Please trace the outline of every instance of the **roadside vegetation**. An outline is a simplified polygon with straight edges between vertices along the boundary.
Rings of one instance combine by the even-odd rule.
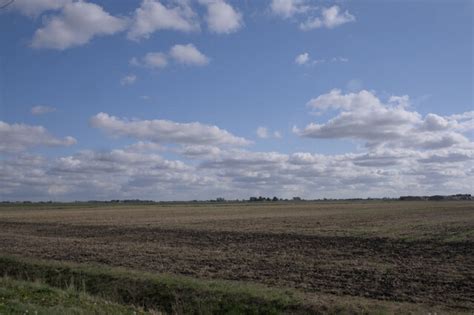
[[[0,314],[57,315],[77,315],[106,314],[114,315],[147,314],[146,312],[137,308],[130,306],[126,306],[88,295],[71,287],[64,289],[55,288],[38,281],[32,282],[15,280],[8,277],[2,277],[0,280]]]
[[[0,256],[0,272],[4,275],[0,280],[0,314],[37,314],[42,315],[69,314],[73,315],[100,314],[220,314],[351,314],[359,313],[370,314],[395,314],[400,313],[415,314],[429,310],[448,312],[440,308],[430,307],[408,303],[395,303],[387,301],[375,301],[370,299],[322,295],[309,297],[294,290],[271,288],[259,285],[232,281],[211,281],[173,275],[161,275],[116,268],[30,259],[8,256]]]

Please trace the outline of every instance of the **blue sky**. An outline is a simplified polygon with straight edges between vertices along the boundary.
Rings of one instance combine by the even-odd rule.
[[[237,1],[210,0],[190,1],[125,1],[17,0],[0,12],[1,42],[0,69],[0,131],[3,186],[0,190],[2,200],[56,200],[130,198],[171,199],[242,198],[258,194],[286,196],[300,195],[308,198],[339,197],[397,196],[408,193],[472,193],[473,59],[473,1],[305,1],[301,0]],[[190,154],[187,150],[191,147],[201,153]]]

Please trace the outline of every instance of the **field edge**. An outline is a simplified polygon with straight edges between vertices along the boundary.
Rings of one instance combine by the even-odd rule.
[[[339,296],[323,295],[305,295],[301,292],[291,289],[272,288],[259,284],[222,280],[205,280],[170,274],[157,274],[115,267],[44,260],[14,256],[0,255],[0,275],[17,280],[43,283],[52,287],[62,289],[73,289],[112,302],[141,309],[162,312],[168,314],[211,314],[215,313],[228,314],[334,314],[361,313],[368,314],[423,313],[440,311],[449,314],[449,310],[424,305]]]

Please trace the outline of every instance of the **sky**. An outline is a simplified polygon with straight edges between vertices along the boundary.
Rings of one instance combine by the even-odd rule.
[[[319,198],[390,197],[439,194],[474,193],[473,1],[417,1],[203,0],[82,1],[74,0],[0,0],[0,130],[0,200],[54,200],[58,201],[128,199],[174,200],[239,199],[255,196]]]

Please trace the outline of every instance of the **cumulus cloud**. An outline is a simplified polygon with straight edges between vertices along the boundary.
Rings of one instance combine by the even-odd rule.
[[[167,120],[127,120],[108,115],[107,113],[99,113],[91,118],[90,122],[93,127],[99,128],[104,130],[113,136],[125,136],[147,141],[159,143],[201,144],[210,145],[208,144],[219,145],[246,145],[250,142],[243,138],[235,136],[227,131],[214,126],[202,124],[198,122],[188,123],[179,123]]]
[[[129,75],[123,76],[120,81],[121,86],[130,85],[134,84],[137,78],[137,76],[133,74],[131,74]]]
[[[308,63],[310,59],[309,55],[306,51],[305,53],[299,54],[295,59],[295,63],[299,65],[303,65]]]
[[[156,31],[161,30],[172,30],[186,32],[198,31],[200,28],[196,13],[192,9],[188,4],[187,1],[178,1],[173,5],[166,6],[157,0],[144,0],[139,8],[136,9],[131,26],[127,34],[128,39],[137,40],[144,38],[149,38],[150,35]]]
[[[143,66],[149,68],[165,68],[168,64],[168,57],[165,53],[159,52],[151,52],[140,58],[133,57],[130,61],[130,64],[136,66]]]
[[[303,0],[272,0],[270,7],[270,11],[275,15],[285,19],[291,19],[291,21],[299,21],[299,28],[304,31],[308,31],[313,29],[322,28],[332,29],[347,23],[353,22],[357,19],[347,10],[343,11],[337,4],[330,7],[326,7],[320,8],[311,4],[311,2]]]
[[[56,158],[46,159],[38,156],[20,155],[13,159],[5,159],[0,165],[0,194],[11,199],[28,200],[42,200],[54,198],[59,200],[96,199],[136,198],[169,200],[182,199],[188,194],[185,188],[204,189],[208,183],[206,178],[194,174],[194,167],[177,160],[168,160],[157,154],[143,153],[125,149],[117,149],[109,151],[93,151],[87,150],[71,155]]]
[[[307,105],[317,111],[335,110],[339,112],[336,116],[323,123],[311,123],[301,130],[295,127],[293,131],[303,137],[318,138],[350,138],[364,141],[368,147],[378,147],[382,146],[427,149],[441,148],[470,142],[466,137],[455,129],[456,122],[452,122],[450,129],[448,121],[444,118],[434,114],[429,114],[423,118],[418,112],[408,110],[409,100],[408,96],[391,96],[385,104],[372,92],[364,90],[356,93],[343,94],[340,90],[335,89],[309,101]]]
[[[15,0],[10,6],[10,8],[18,11],[24,15],[32,17],[35,17],[46,11],[55,10],[61,9],[64,5],[71,2],[71,0],[37,0],[33,1],[29,0]]]
[[[312,6],[306,5],[306,1],[300,0],[272,0],[270,7],[271,12],[276,15],[280,16],[284,18],[289,18],[297,14],[304,13],[310,10]]]
[[[272,137],[277,139],[281,138],[281,133],[278,131],[270,132],[267,127],[259,126],[256,131],[256,133],[259,138],[264,139],[270,138]]]
[[[210,61],[210,59],[202,53],[192,44],[180,45],[179,44],[171,47],[171,48],[168,54],[161,52],[151,52],[140,58],[134,57],[130,60],[130,64],[136,66],[141,66],[149,68],[154,69],[164,68],[168,66],[168,61],[170,58],[176,62],[182,64],[186,65],[201,66],[207,65]]]
[[[176,62],[187,65],[191,65],[202,66],[207,65],[211,60],[203,54],[192,44],[187,44],[185,45],[174,45],[170,50],[169,54]]]
[[[252,187],[257,191],[277,191],[283,194],[285,188],[298,192],[304,195],[332,195],[331,190],[338,191],[334,196],[349,195],[362,196],[378,196],[403,194],[410,191],[422,194],[428,192],[466,191],[473,166],[472,161],[462,160],[457,157],[449,157],[448,160],[438,161],[430,165],[418,162],[421,156],[433,156],[437,151],[431,151],[421,154],[417,151],[405,150],[378,150],[367,153],[354,154],[326,155],[300,152],[288,155],[279,153],[233,152],[229,154],[225,154],[211,162],[205,162],[202,167],[213,167],[224,182],[230,180],[235,187]],[[457,186],[447,182],[457,176],[458,181]],[[447,172],[445,165],[450,164],[454,172]]]
[[[40,115],[48,113],[55,112],[56,110],[56,108],[49,106],[39,105],[31,108],[31,114],[34,115]]]
[[[326,155],[306,152],[298,152],[287,154],[276,152],[254,152],[240,149],[203,144],[184,144],[172,151],[195,162],[187,164],[178,159],[168,160],[154,152],[167,149],[153,142],[139,142],[126,148],[107,151],[84,151],[71,155],[48,159],[35,156],[21,155],[11,159],[4,159],[0,165],[0,191],[7,199],[48,199],[52,197],[65,200],[86,199],[122,199],[133,198],[164,200],[208,199],[223,196],[227,198],[247,198],[253,195],[275,195],[285,198],[300,196],[307,198],[375,197],[394,196],[409,194],[445,194],[471,191],[474,171],[472,146],[422,151],[410,149],[377,149],[361,153],[331,154]]]
[[[209,29],[212,32],[220,34],[226,34],[234,32],[241,28],[243,25],[243,19],[242,14],[235,9],[229,4],[222,0],[199,0],[199,2],[207,7],[207,13],[205,18]]]
[[[44,146],[52,147],[57,146],[69,146],[75,144],[76,140],[72,137],[69,136],[62,139],[57,138],[52,135],[42,126],[34,126],[23,124],[9,124],[0,120],[0,152],[9,153],[21,152],[33,147]]]
[[[124,30],[128,23],[122,18],[115,17],[103,10],[103,8],[95,4],[81,1],[67,3],[64,5],[59,15],[50,16],[44,20],[44,25],[35,32],[31,45],[35,48],[45,48],[63,50],[75,46],[86,44],[95,36],[111,35]]]
[[[328,8],[323,8],[320,16],[308,18],[305,22],[300,23],[300,29],[305,31],[310,30],[317,28],[326,28],[331,29],[336,27],[356,20],[354,15],[350,14],[347,10],[342,12],[339,6],[335,5]]]

